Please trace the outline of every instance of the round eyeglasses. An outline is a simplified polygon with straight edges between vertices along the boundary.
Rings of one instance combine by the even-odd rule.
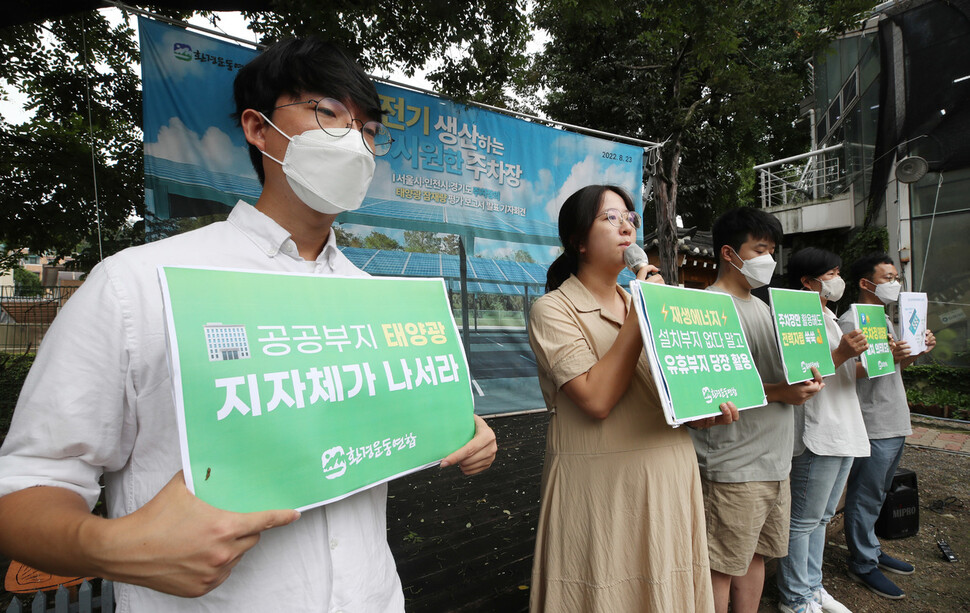
[[[344,104],[332,98],[325,98],[318,100],[309,100],[281,105],[273,108],[275,109],[304,104],[310,104],[315,105],[315,117],[320,128],[327,134],[337,138],[345,136],[356,124],[360,124],[360,134],[367,149],[376,156],[382,156],[388,153],[394,140],[391,136],[390,132],[381,122],[375,121],[364,122],[360,119],[354,118]]]
[[[632,225],[634,229],[638,229],[641,224],[641,216],[635,211],[612,209],[608,209],[596,217],[600,217],[605,215],[610,224],[616,227],[622,227],[622,223],[625,221]]]

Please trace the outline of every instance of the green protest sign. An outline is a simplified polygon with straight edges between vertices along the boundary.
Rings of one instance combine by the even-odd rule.
[[[883,305],[851,304],[853,320],[858,329],[860,329],[868,342],[869,348],[860,357],[869,379],[894,373],[895,367],[893,356],[889,346],[885,312]]]
[[[769,288],[769,298],[776,334],[776,338],[782,358],[787,383],[792,384],[813,379],[812,367],[816,367],[823,377],[835,374],[835,369],[827,336],[820,299],[818,293],[796,290]]]
[[[668,423],[674,425],[720,414],[719,405],[730,400],[741,410],[767,404],[759,373],[755,367],[733,300],[725,294],[636,281],[630,283],[646,351]]]
[[[470,440],[474,431],[471,384],[465,356],[449,307],[442,279],[407,279],[353,278],[176,267],[159,267],[186,485],[201,499],[219,508],[241,512],[282,508],[308,509],[435,463]]]

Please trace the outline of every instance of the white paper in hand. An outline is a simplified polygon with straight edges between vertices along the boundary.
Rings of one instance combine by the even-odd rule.
[[[899,325],[900,340],[909,344],[911,356],[920,354],[926,351],[926,346],[925,342],[927,310],[928,302],[926,293],[918,292],[901,292],[899,296],[899,310],[900,314]]]

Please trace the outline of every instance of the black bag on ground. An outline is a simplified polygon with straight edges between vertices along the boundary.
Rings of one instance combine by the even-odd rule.
[[[887,494],[879,516],[875,524],[875,532],[878,537],[888,539],[897,539],[911,536],[917,534],[919,527],[919,500],[916,474],[911,470],[900,468],[895,473],[891,487]]]

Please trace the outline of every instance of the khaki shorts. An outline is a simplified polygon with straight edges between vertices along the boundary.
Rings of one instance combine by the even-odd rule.
[[[711,570],[734,576],[745,576],[755,554],[777,558],[787,556],[788,548],[791,500],[789,479],[782,481],[728,483],[714,482],[702,479],[710,561]]]

